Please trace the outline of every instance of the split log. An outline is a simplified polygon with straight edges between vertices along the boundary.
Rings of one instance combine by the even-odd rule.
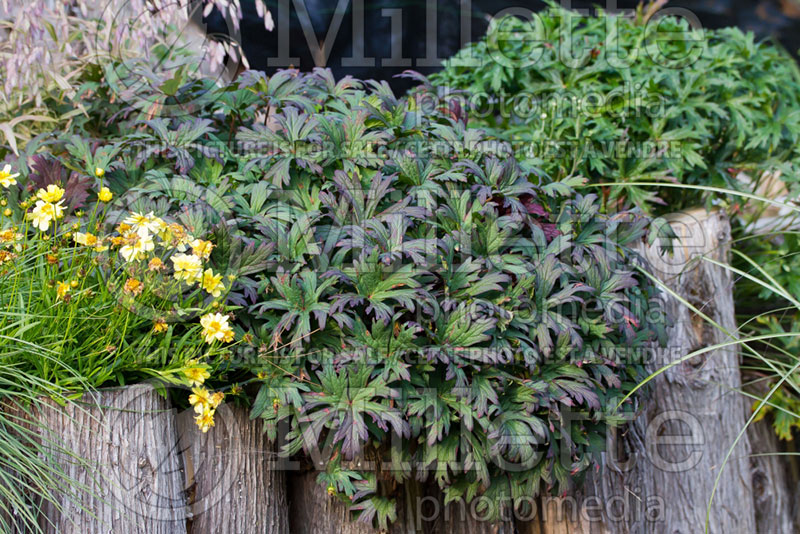
[[[63,453],[61,448],[53,452],[67,476],[87,489],[71,496],[65,487],[58,505],[42,502],[40,524],[46,534],[106,534],[110,532],[152,534],[186,534],[184,504],[174,422],[169,403],[147,384],[88,393],[80,402],[61,407],[51,402],[45,402],[35,415],[44,432],[42,443],[45,448],[48,442],[56,443],[73,452],[76,458]]]
[[[724,457],[746,420],[746,407],[742,395],[734,390],[741,387],[738,352],[735,345],[701,355],[672,367],[655,379],[641,401],[643,413],[626,427],[610,434],[606,452],[598,472],[593,473],[581,493],[543,506],[539,522],[524,526],[527,531],[541,534],[676,533],[702,532],[706,520],[706,511],[716,478],[723,466]],[[642,247],[640,252],[649,264],[650,270],[672,290],[733,334],[736,330],[730,271],[700,259],[703,255],[719,262],[729,261],[730,224],[722,213],[694,210],[667,218],[680,239],[671,255],[662,255],[658,246]],[[738,444],[721,474],[710,511],[710,533],[749,534],[756,531],[749,457],[751,446],[745,435]],[[663,293],[664,308],[673,323],[668,330],[668,348],[654,350],[655,357],[646,364],[650,373],[698,349],[731,340],[731,336],[714,327],[675,298]],[[553,513],[553,507],[563,510],[575,507],[576,511],[566,515]]]
[[[262,429],[262,421],[251,421],[247,409],[223,403],[215,415],[215,425],[205,435],[196,427],[191,409],[179,414],[177,418],[179,434],[178,443],[182,454],[188,499],[188,533],[287,534],[289,530],[285,478],[273,448]]]

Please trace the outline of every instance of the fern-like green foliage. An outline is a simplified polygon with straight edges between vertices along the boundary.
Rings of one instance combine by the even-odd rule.
[[[444,70],[430,77],[435,90],[461,96],[476,109],[471,125],[487,129],[498,138],[512,141],[518,158],[539,166],[556,180],[577,173],[594,182],[624,184],[602,188],[604,206],[611,210],[634,205],[649,211],[674,211],[712,200],[703,191],[636,185],[642,183],[679,183],[743,189],[735,178],[742,170],[757,178],[764,171],[783,170],[783,179],[794,186],[798,180],[800,128],[800,79],[795,61],[781,49],[734,28],[715,30],[693,29],[685,19],[668,16],[660,17],[641,9],[633,17],[601,12],[595,15],[579,14],[554,4],[530,21],[512,17],[495,20],[486,37],[469,45],[446,62]]]

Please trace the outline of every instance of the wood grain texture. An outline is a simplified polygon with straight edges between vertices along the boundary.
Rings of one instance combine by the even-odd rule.
[[[399,494],[396,499],[397,519],[390,527],[390,534],[514,534],[515,528],[512,520],[496,522],[482,521],[484,515],[462,502],[443,507],[443,493],[434,485],[410,481],[397,488]],[[325,489],[316,482],[318,471],[289,473],[290,521],[292,534],[376,534],[378,530],[366,524],[351,520],[344,504],[326,494]]]
[[[755,506],[756,533],[785,533],[800,532],[800,525],[796,524],[795,514],[800,508],[800,495],[795,494],[787,458],[778,454],[783,450],[768,420],[763,420],[751,425],[748,430],[753,450],[751,461],[753,485],[752,489]]]
[[[278,468],[276,455],[262,428],[261,420],[251,421],[247,409],[223,403],[215,414],[215,426],[204,434],[197,428],[193,419],[194,413],[188,410],[178,415],[179,445],[183,458],[189,509],[187,527],[188,534],[224,533],[239,534],[289,534],[288,509],[284,472]]]
[[[325,488],[316,482],[318,471],[309,471],[299,472],[288,472],[289,504],[289,521],[292,534],[373,534],[377,531],[367,524],[351,521],[345,504],[327,495]]]
[[[620,431],[609,433],[608,446],[599,470],[591,475],[581,493],[574,496],[581,510],[577,516],[557,517],[545,507],[538,524],[527,525],[520,529],[541,534],[663,534],[703,533],[707,508],[715,480],[723,464],[725,454],[746,421],[746,407],[742,395],[733,390],[742,386],[736,346],[703,354],[676,365],[656,378],[641,399],[641,415]],[[729,223],[722,213],[698,210],[670,216],[670,223],[680,238],[672,256],[661,254],[657,246],[641,246],[640,252],[649,265],[649,269],[672,290],[722,326],[731,336],[715,328],[667,293],[662,296],[666,312],[673,322],[668,331],[668,348],[655,349],[646,369],[651,372],[698,349],[731,340],[736,330],[730,271],[699,259],[706,256],[720,262],[728,262],[730,235]],[[710,532],[716,534],[750,534],[756,531],[750,460],[750,442],[746,435],[738,444],[722,473],[710,511]],[[588,506],[593,507],[594,514],[585,514]]]
[[[86,461],[81,463],[62,453],[56,453],[67,476],[88,488],[71,499],[63,492],[59,507],[43,502],[40,521],[43,532],[57,534],[186,534],[182,489],[182,476],[179,469],[174,421],[168,402],[146,384],[85,394],[81,401],[63,408],[51,402],[44,403],[35,416],[49,430],[43,441],[52,440]]]
[[[515,526],[510,510],[503,516],[508,519],[490,522],[485,520],[485,514],[477,508],[477,500],[469,504],[459,501],[448,505],[447,507],[441,508],[442,512],[434,521],[423,523],[425,534],[448,534],[452,533],[475,534],[514,534]],[[436,495],[440,505],[443,501],[441,494]]]

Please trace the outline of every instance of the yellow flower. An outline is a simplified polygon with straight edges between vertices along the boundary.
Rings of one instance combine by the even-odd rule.
[[[72,280],[70,283],[70,287],[73,288],[73,289],[78,287],[79,285],[78,281],[76,280]]]
[[[65,296],[69,293],[70,289],[70,285],[64,282],[58,282],[57,291],[57,298],[63,300]]]
[[[234,334],[232,329],[228,322],[228,316],[218,313],[210,313],[201,317],[201,324],[203,328],[202,334],[206,342],[210,344],[217,340],[225,342],[229,342],[233,340]]]
[[[106,202],[106,203],[112,200],[113,196],[113,194],[108,187],[102,187],[99,192],[98,195],[98,199],[102,202]]]
[[[204,433],[208,432],[209,429],[214,426],[214,420],[213,415],[214,415],[213,411],[205,411],[200,415],[196,416],[195,419],[197,425],[200,430]]]
[[[156,318],[153,323],[153,333],[162,333],[168,331],[168,326],[166,322],[163,318]]]
[[[6,263],[11,261],[16,258],[16,254],[4,250],[0,250],[0,265],[2,265]]]
[[[222,281],[222,275],[214,275],[212,269],[206,269],[202,278],[202,288],[215,298],[219,297],[225,288],[221,281]]]
[[[213,393],[209,399],[209,404],[212,408],[216,410],[223,400],[225,396],[223,392],[218,391],[218,392]]]
[[[106,246],[102,246],[102,241],[96,236],[88,232],[84,233],[77,232],[74,236],[74,241],[79,244],[85,246],[94,247],[97,252],[101,252],[109,248]]]
[[[161,219],[155,216],[153,212],[149,212],[146,214],[135,212],[131,212],[130,216],[124,219],[123,223],[128,225],[140,235],[144,236],[153,233],[157,233],[164,223]]]
[[[38,189],[36,196],[41,200],[48,203],[55,203],[59,201],[63,198],[65,191],[64,189],[55,184],[48,185],[46,190],[44,189]]]
[[[10,208],[6,208],[3,212],[3,215],[6,217],[11,217],[12,213],[12,211]]]
[[[0,243],[12,243],[22,238],[22,235],[17,233],[13,228],[0,231]]]
[[[37,200],[34,209],[25,216],[32,221],[33,225],[41,231],[46,231],[49,227],[50,223],[54,220],[60,219],[63,215],[63,207],[60,201],[55,204],[41,200]]]
[[[198,386],[203,384],[206,379],[210,377],[210,373],[203,367],[192,367],[183,370],[184,374],[187,378],[192,386]]]
[[[199,387],[192,388],[192,393],[188,399],[191,406],[193,406],[195,413],[201,414],[207,410],[211,405],[211,395],[208,389]]]
[[[97,237],[92,234],[88,232],[86,233],[81,233],[79,232],[74,235],[74,241],[78,244],[86,246],[95,246],[97,243]]]
[[[133,296],[137,296],[141,294],[144,288],[144,284],[138,280],[133,278],[129,278],[126,282],[123,287],[123,292]]]
[[[105,175],[105,171],[104,169],[100,167],[96,167],[94,172],[96,177],[101,178]],[[102,201],[106,202],[105,200]]]
[[[20,175],[17,173],[11,174],[11,166],[7,163],[0,172],[0,183],[4,188],[8,188],[12,185],[17,184],[16,177]]]
[[[155,246],[152,237],[149,235],[138,234],[138,235],[129,236],[132,241],[120,248],[120,253],[127,262],[142,260],[146,257],[146,253],[153,250]]]
[[[203,276],[201,259],[196,256],[184,254],[176,254],[171,257],[174,267],[174,278],[178,280],[184,280],[191,285],[201,280]]]
[[[164,269],[164,264],[160,258],[154,257],[149,261],[148,266],[148,270],[152,272],[159,272]]]
[[[198,257],[203,259],[207,259],[209,258],[214,245],[209,241],[194,239],[190,244],[193,250],[193,254]]]

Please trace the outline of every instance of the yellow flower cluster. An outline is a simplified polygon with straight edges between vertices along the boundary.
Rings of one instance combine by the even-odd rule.
[[[203,387],[192,388],[192,393],[189,397],[189,401],[197,415],[195,421],[199,429],[205,434],[209,429],[214,426],[214,415],[216,410],[224,399],[224,393],[218,391],[213,393]]]
[[[45,189],[39,189],[36,194],[37,199],[34,208],[26,214],[27,219],[31,221],[34,227],[43,232],[48,230],[52,222],[62,218],[64,214],[63,196],[66,191],[57,185],[51,184]]]
[[[126,262],[143,261],[155,248],[154,236],[160,238],[163,243],[176,248],[178,252],[170,258],[173,264],[174,278],[191,286],[199,282],[202,289],[215,298],[219,297],[225,289],[222,274],[215,274],[211,268],[204,269],[203,261],[209,258],[214,245],[209,241],[196,239],[188,233],[184,227],[176,223],[168,224],[151,212],[147,213],[132,212],[117,228],[120,237],[112,239],[112,244],[121,246],[120,253]],[[164,266],[160,258],[152,258],[147,265],[150,272],[160,272]],[[94,244],[93,236],[84,238],[85,234],[81,234],[81,239]],[[185,252],[191,247],[191,255]]]
[[[214,415],[217,408],[222,402],[224,398],[224,393],[220,392],[212,392],[202,386],[205,381],[210,375],[206,368],[193,359],[187,362],[187,367],[183,371],[192,388],[192,393],[189,397],[189,402],[197,415],[195,419],[197,425],[203,433],[207,432],[210,428],[214,426]]]

